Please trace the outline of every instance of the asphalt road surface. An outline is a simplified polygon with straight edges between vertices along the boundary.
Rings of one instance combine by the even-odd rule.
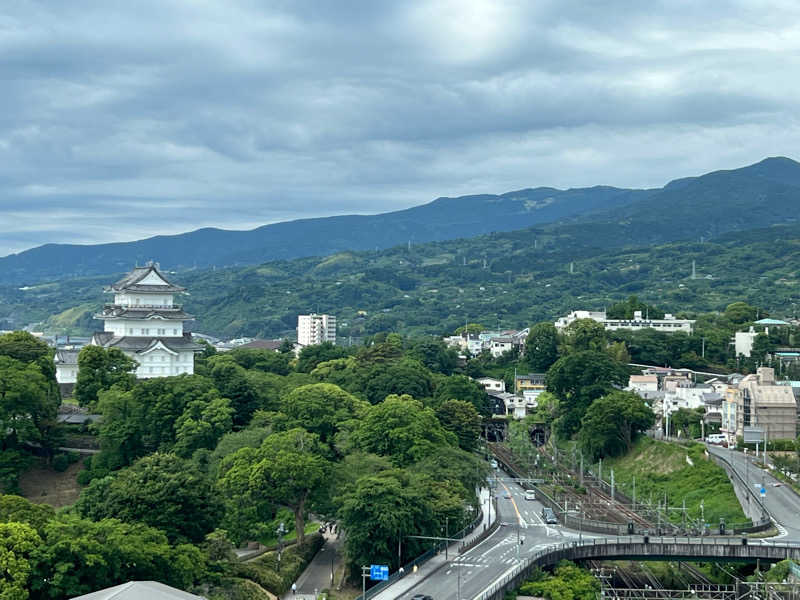
[[[743,453],[734,451],[717,446],[708,445],[709,452],[726,458],[734,467],[737,472],[758,496],[763,482],[766,493],[763,501],[764,505],[778,525],[779,535],[774,539],[784,541],[800,541],[800,498],[787,486],[762,469],[757,468],[753,462],[753,457],[750,453],[746,459]]]
[[[500,527],[479,545],[448,563],[433,574],[397,598],[410,599],[416,594],[427,594],[438,600],[457,600],[460,587],[461,599],[471,599],[477,596],[495,581],[511,571],[524,558],[535,551],[556,543],[577,540],[581,534],[564,529],[560,526],[544,524],[540,516],[543,506],[537,501],[524,500],[525,490],[516,483],[499,481],[496,489]],[[501,478],[503,473],[495,472]],[[591,536],[582,535],[586,539]]]

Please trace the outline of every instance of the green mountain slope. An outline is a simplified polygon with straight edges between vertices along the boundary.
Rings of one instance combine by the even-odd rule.
[[[553,188],[526,189],[499,195],[478,195],[438,199],[427,204],[399,211],[375,215],[350,215],[292,221],[267,225],[248,231],[232,231],[208,228],[178,235],[154,237],[133,242],[94,245],[48,244],[0,259],[0,280],[10,284],[26,284],[115,272],[149,260],[157,260],[166,269],[183,269],[256,264],[269,260],[325,255],[348,250],[382,249],[410,241],[416,243],[478,235],[494,231],[507,231],[633,202],[646,196],[651,192],[599,186],[585,189],[558,190]]]
[[[399,247],[377,252],[349,252],[326,257],[271,262],[259,266],[178,273],[173,277],[192,292],[186,299],[187,310],[199,317],[193,329],[222,336],[273,336],[291,332],[296,325],[296,314],[317,311],[337,314],[342,335],[360,336],[387,329],[413,333],[445,333],[469,320],[490,327],[522,327],[579,308],[598,308],[633,294],[670,312],[716,311],[739,299],[761,306],[775,315],[792,315],[798,299],[800,252],[800,224],[725,234],[709,242],[678,242],[642,248],[602,250],[585,243],[589,233],[575,225],[582,235],[577,237],[544,229],[492,234],[476,238]],[[15,327],[59,314],[51,323],[63,325],[68,315],[73,318],[75,332],[101,326],[90,321],[91,310],[62,312],[85,303],[99,308],[103,300],[101,290],[113,277],[66,281],[22,290],[15,287],[0,287],[0,319]],[[697,261],[697,278],[691,279],[692,261]]]

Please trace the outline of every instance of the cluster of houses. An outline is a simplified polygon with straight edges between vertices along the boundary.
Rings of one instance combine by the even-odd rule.
[[[476,357],[484,351],[488,351],[495,359],[515,349],[522,353],[530,329],[526,328],[522,330],[483,331],[479,333],[465,333],[444,338],[444,342],[447,346],[456,348],[463,352]]]
[[[643,370],[642,374],[630,376],[628,388],[646,400],[652,407],[665,431],[671,431],[670,420],[679,409],[704,409],[703,421],[706,425],[717,424],[726,444],[734,445],[739,437],[746,443],[752,443],[782,439],[796,439],[800,382],[776,381],[774,369],[767,367],[758,368],[756,373],[745,376],[740,374],[716,377],[701,383],[695,383],[690,370],[652,367]]]

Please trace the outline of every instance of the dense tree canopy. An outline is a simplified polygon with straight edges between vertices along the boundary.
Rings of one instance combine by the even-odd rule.
[[[546,372],[558,358],[558,333],[553,323],[549,322],[542,322],[532,326],[525,342],[525,360],[533,372]]]
[[[87,406],[94,403],[98,400],[100,392],[110,389],[113,385],[124,389],[129,389],[133,386],[134,380],[133,372],[137,366],[136,362],[117,348],[106,349],[99,346],[87,345],[80,352],[78,358],[78,374],[74,391],[74,395],[80,405]]]
[[[630,392],[614,391],[593,401],[582,418],[580,434],[580,442],[585,452],[594,460],[598,457],[618,456],[628,452],[637,435],[651,427],[655,421],[653,410],[637,395]]]

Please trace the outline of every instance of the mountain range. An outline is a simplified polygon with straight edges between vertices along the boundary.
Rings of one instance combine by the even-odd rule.
[[[158,260],[166,270],[237,266],[310,256],[323,256],[345,251],[386,249],[396,245],[472,237],[492,232],[505,232],[549,224],[548,231],[555,236],[568,235],[573,242],[606,248],[630,244],[641,245],[696,238],[709,239],[726,232],[794,222],[800,194],[800,164],[785,157],[772,157],[747,167],[674,180],[660,189],[638,190],[601,186],[563,190],[546,187],[520,190],[499,195],[474,195],[440,199],[404,210],[374,215],[349,215],[282,222],[242,231],[206,228],[178,235],[158,236],[132,242],[91,245],[49,244],[0,258],[0,280],[8,284],[18,285],[121,272],[149,260]]]

